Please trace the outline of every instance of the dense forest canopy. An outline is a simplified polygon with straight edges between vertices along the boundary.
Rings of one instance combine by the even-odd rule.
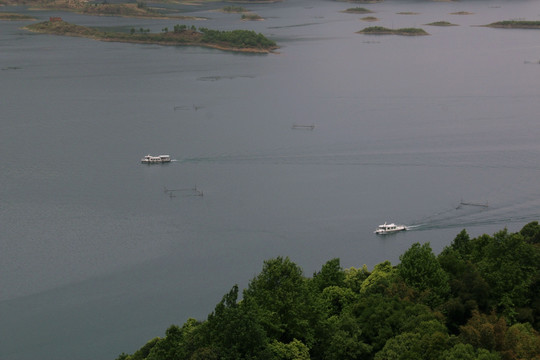
[[[378,264],[370,272],[367,267],[342,269],[339,259],[332,259],[311,277],[304,276],[301,268],[285,256],[265,261],[262,270],[241,294],[237,284],[225,295],[205,321],[187,320],[182,326],[172,325],[166,331],[164,337],[154,338],[133,354],[121,354],[116,360],[213,359],[326,359],[330,360],[365,359],[383,360],[400,359],[491,360],[540,359],[540,224],[532,221],[516,234],[503,230],[491,236],[485,235],[471,239],[465,230],[459,233],[451,244],[438,255],[434,254],[429,244],[414,243],[400,258],[400,263],[394,266],[388,261]]]

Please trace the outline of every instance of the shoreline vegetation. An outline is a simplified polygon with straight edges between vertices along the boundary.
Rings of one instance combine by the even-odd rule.
[[[288,359],[303,360],[316,359],[339,360],[354,359],[481,360],[540,359],[540,224],[534,220],[515,233],[503,229],[492,236],[485,234],[473,239],[464,229],[436,256],[429,243],[415,243],[399,256],[399,262],[396,266],[387,260],[376,265],[370,270],[367,266],[343,268],[338,257],[330,260],[311,276],[305,276],[302,268],[286,257],[281,256],[265,261],[261,270],[243,290],[234,284],[204,321],[190,318],[181,326],[171,325],[161,337],[154,337],[132,354],[121,353],[115,360],[209,359],[231,360],[244,359],[281,360]]]
[[[500,28],[523,29],[540,29],[540,21],[513,20],[506,20],[508,21],[503,21],[495,22],[490,24],[484,25],[485,27]]]
[[[22,20],[38,20],[32,16],[20,14],[14,13],[8,13],[0,12],[0,20],[11,20],[15,21]]]
[[[203,28],[196,29],[195,26],[175,25],[172,31],[167,28],[162,29],[162,33],[152,33],[141,28],[137,32],[133,27],[130,33],[120,32],[108,32],[65,22],[58,18],[51,18],[51,20],[29,25],[24,28],[30,31],[56,35],[84,37],[104,41],[177,46],[197,46],[213,48],[226,51],[267,54],[278,48],[274,41],[267,39],[264,35],[247,30],[222,31]]]
[[[409,28],[391,29],[379,26],[372,26],[359,31],[356,33],[372,35],[393,35],[414,36],[418,36],[431,35],[424,30],[419,28]]]

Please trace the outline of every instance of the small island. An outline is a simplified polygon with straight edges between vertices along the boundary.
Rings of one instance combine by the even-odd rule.
[[[378,26],[373,26],[371,27],[367,27],[362,30],[357,32],[361,34],[376,35],[398,35],[411,36],[415,36],[430,35],[422,29],[418,28],[411,28],[389,29],[384,27]]]
[[[521,20],[523,21],[515,20],[508,20],[506,21],[501,21],[489,24],[483,26],[497,28],[522,29],[540,29],[540,21],[529,21]]]
[[[426,25],[433,26],[459,26],[456,24],[454,24],[447,21],[436,21],[438,22],[434,22],[426,24]]]
[[[370,10],[362,7],[356,7],[354,8],[350,8],[343,11],[345,13],[363,14],[373,13],[374,12]]]
[[[247,21],[257,21],[264,20],[261,16],[255,13],[251,12],[247,12],[242,14],[241,19]]]
[[[224,7],[220,10],[226,13],[244,13],[249,11],[245,8],[240,6],[228,6]]]
[[[60,18],[50,18],[51,20],[26,26],[25,29],[36,32],[59,35],[84,37],[104,41],[180,46],[198,46],[214,48],[227,51],[254,53],[269,53],[278,48],[276,43],[262,35],[248,30],[242,30],[222,31],[203,28],[196,29],[195,26],[175,25],[172,31],[165,27],[161,33],[152,33],[148,30],[141,29],[137,32],[133,27],[130,33],[101,31],[97,29],[73,24],[64,21]]]
[[[10,20],[14,21],[25,20],[36,20],[36,18],[32,17],[32,16],[14,13],[10,13],[0,12],[0,20]]]
[[[471,15],[475,13],[463,11],[458,11],[460,12],[454,12],[449,14],[454,15]]]
[[[226,6],[220,10],[226,13],[235,13],[242,14],[241,19],[245,21],[255,21],[264,20],[261,16],[244,8],[245,7],[237,6]]]
[[[370,22],[374,22],[380,20],[376,17],[372,16],[369,16],[361,18],[362,21]]]

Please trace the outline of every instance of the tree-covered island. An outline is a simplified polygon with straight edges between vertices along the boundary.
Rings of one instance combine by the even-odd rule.
[[[484,26],[489,27],[498,28],[521,29],[540,29],[540,21],[533,21],[521,20],[523,21],[515,20],[508,20],[506,21],[501,21],[492,23]]]
[[[349,8],[343,11],[344,13],[363,14],[367,14],[372,13],[374,12],[370,10],[362,7],[357,7],[353,8]]]
[[[288,258],[280,257],[265,261],[261,272],[251,280],[241,294],[237,284],[226,294],[204,321],[189,319],[181,326],[173,325],[166,330],[164,337],[156,337],[131,355],[121,354],[116,360],[229,360],[246,359],[269,360],[440,360],[540,360],[540,224],[532,221],[515,234],[503,230],[491,236],[487,235],[471,238],[464,229],[438,256],[434,254],[429,244],[414,244],[400,256],[400,263],[394,266],[388,261],[378,264],[370,271],[367,267],[342,269],[339,259],[332,259],[311,277],[304,276],[302,269]]]
[[[175,25],[173,29],[164,28],[161,33],[151,33],[147,30],[143,29],[136,30],[132,28],[130,33],[120,32],[110,32],[69,23],[57,18],[52,18],[48,21],[29,25],[24,28],[35,32],[59,35],[85,37],[98,40],[149,44],[185,46],[198,46],[209,47],[227,51],[261,53],[269,53],[278,48],[274,41],[267,39],[264,35],[255,33],[254,31],[244,30],[221,31],[204,28],[189,27],[185,25]]]
[[[441,27],[450,26],[459,26],[456,24],[454,24],[447,21],[436,21],[438,22],[434,22],[426,24],[426,25],[433,26],[443,26]]]
[[[361,34],[386,35],[398,35],[411,36],[415,36],[430,35],[425,30],[418,28],[410,28],[390,29],[385,27],[379,26],[371,26],[357,32]]]

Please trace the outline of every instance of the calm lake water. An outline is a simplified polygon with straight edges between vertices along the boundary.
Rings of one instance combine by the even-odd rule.
[[[243,288],[261,270],[264,259],[287,255],[310,276],[328,260],[339,256],[343,267],[372,266],[387,259],[398,264],[400,255],[415,242],[429,242],[437,254],[465,227],[472,237],[506,228],[511,232],[540,217],[540,124],[537,117],[540,110],[540,32],[533,30],[504,30],[472,26],[510,19],[540,20],[538,1],[473,1],[459,2],[391,1],[367,6],[380,21],[366,24],[359,15],[341,13],[355,4],[314,0],[287,0],[282,3],[245,6],[267,20],[242,23],[240,15],[215,12],[227,4],[218,2],[202,7],[168,5],[207,21],[154,20],[84,16],[75,14],[7,8],[0,10],[28,12],[43,21],[54,15],[82,25],[159,30],[180,23],[218,29],[254,29],[279,43],[279,55],[243,55],[202,48],[108,43],[86,39],[33,34],[20,29],[29,22],[0,22],[0,147],[3,159],[0,163],[0,359],[113,359],[122,352],[133,352],[151,338],[162,335],[170,324],[182,324],[189,316],[203,320],[221,298],[236,282]],[[356,35],[356,31],[371,25],[424,28],[432,36],[414,37]],[[372,232],[384,220],[415,226],[414,230],[382,238]],[[167,165],[145,166],[138,161],[147,154],[170,154],[176,160]],[[444,20],[460,26],[436,27],[424,24]],[[458,207],[460,201],[490,205]],[[291,128],[295,125],[315,125],[313,130]],[[464,10],[471,15],[451,15]]]

